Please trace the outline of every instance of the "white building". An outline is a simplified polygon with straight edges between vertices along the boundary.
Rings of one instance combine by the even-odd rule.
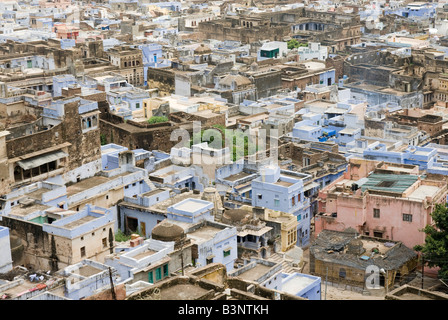
[[[307,60],[316,59],[325,61],[328,57],[328,48],[327,46],[323,46],[319,43],[311,42],[309,44],[308,42],[308,47],[300,47],[296,50],[298,50],[299,59],[300,61]]]

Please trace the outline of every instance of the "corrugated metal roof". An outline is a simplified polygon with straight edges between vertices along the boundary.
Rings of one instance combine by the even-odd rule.
[[[415,175],[407,175],[385,174],[380,174],[374,173],[369,176],[367,182],[363,183],[361,187],[363,192],[367,190],[376,190],[381,191],[396,192],[401,193],[408,189],[409,187],[417,181],[419,176]]]

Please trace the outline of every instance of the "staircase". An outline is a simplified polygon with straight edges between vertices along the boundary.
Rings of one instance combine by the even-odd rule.
[[[150,188],[150,190],[154,190],[157,189],[157,188],[151,180],[150,180],[146,175],[143,179]]]
[[[298,267],[294,267],[292,266],[292,262],[283,258],[283,254],[281,253],[273,253],[268,260],[273,262],[280,263],[282,266],[282,272],[285,273],[291,273],[300,272],[300,270]]]

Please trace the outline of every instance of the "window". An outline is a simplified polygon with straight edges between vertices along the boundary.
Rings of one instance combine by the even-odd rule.
[[[380,218],[380,209],[373,209],[373,217],[376,218]]]
[[[230,249],[226,250],[223,251],[223,256],[225,257],[230,256]]]
[[[300,213],[297,217],[297,221],[300,221],[301,219],[301,215]]]
[[[210,264],[213,263],[213,258],[208,258],[210,259],[206,259],[206,264]]]
[[[262,199],[262,195],[260,194],[258,194],[258,199],[262,200],[260,199]]]
[[[300,203],[301,199],[301,194],[298,194],[297,197],[297,202]]]
[[[279,201],[280,203],[279,199],[274,199],[274,205],[275,207],[279,207]]]
[[[339,277],[341,278],[345,278],[346,276],[346,270],[344,268],[340,268],[339,273]]]
[[[85,257],[86,255],[86,253],[85,246],[80,248],[81,257]]]
[[[163,276],[166,277],[169,275],[168,268],[168,264],[165,264],[163,267]]]
[[[153,273],[151,270],[148,274],[148,282],[150,283],[154,283],[153,274]]]
[[[383,232],[374,231],[373,234],[374,232],[374,237],[381,238],[383,237]]]
[[[292,206],[295,206],[295,199],[294,195],[291,199],[291,202]]]
[[[107,246],[107,238],[103,238],[102,240],[103,248],[106,248]]]
[[[403,214],[403,221],[412,222],[412,214]]]
[[[160,267],[156,269],[156,281],[158,281],[162,279],[162,268]]]

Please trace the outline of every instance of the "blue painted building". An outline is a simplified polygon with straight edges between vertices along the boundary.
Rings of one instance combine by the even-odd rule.
[[[276,166],[269,166],[260,169],[261,176],[251,181],[252,193],[252,206],[257,207],[263,207],[268,209],[290,213],[297,217],[298,224],[297,229],[297,246],[303,246],[308,244],[310,235],[310,200],[304,196],[304,187],[303,178],[309,178],[309,175],[297,173],[291,171],[281,170]]]
[[[293,295],[311,300],[321,300],[321,278],[319,277],[301,273],[291,273],[293,274],[282,273],[281,277],[282,279],[282,283],[281,290],[288,293]]]
[[[202,222],[193,224],[183,225],[187,237],[197,248],[197,256],[194,260],[194,266],[199,267],[212,263],[220,263],[225,265],[227,272],[231,272],[234,268],[235,261],[238,257],[237,234],[237,229],[236,227],[221,223],[208,220],[203,220]],[[179,223],[182,227],[182,223],[172,220],[166,220],[175,223]]]
[[[197,199],[192,198],[188,198],[167,208],[167,218],[172,220],[191,223],[195,223],[199,222],[203,220],[214,221],[214,216],[212,215],[212,211],[214,207],[213,203],[208,201]]]
[[[177,271],[169,266],[170,259],[169,256],[174,250],[174,242],[166,242],[153,239],[148,239],[135,246],[129,244],[123,245],[117,245],[116,252],[106,257],[104,263],[116,269],[120,277],[128,283],[134,283],[138,281],[144,281],[153,284],[158,281],[160,281],[169,276],[171,272]]]
[[[251,258],[250,261],[245,261],[244,265],[227,274],[231,277],[237,277],[243,280],[256,283],[266,288],[280,291],[282,286],[282,264],[262,259],[255,258]]]
[[[79,300],[87,298],[104,290],[110,289],[111,285],[111,277],[113,284],[115,286],[123,282],[114,267],[110,268],[112,272],[110,273],[108,266],[98,262],[86,259],[76,264],[68,266],[61,271],[62,274],[67,277],[64,289],[64,296],[69,299],[74,300]]]
[[[70,85],[77,84],[77,80],[76,79],[73,75],[69,74],[65,75],[61,75],[53,76],[53,97],[58,97],[62,96],[62,88],[66,88]]]

